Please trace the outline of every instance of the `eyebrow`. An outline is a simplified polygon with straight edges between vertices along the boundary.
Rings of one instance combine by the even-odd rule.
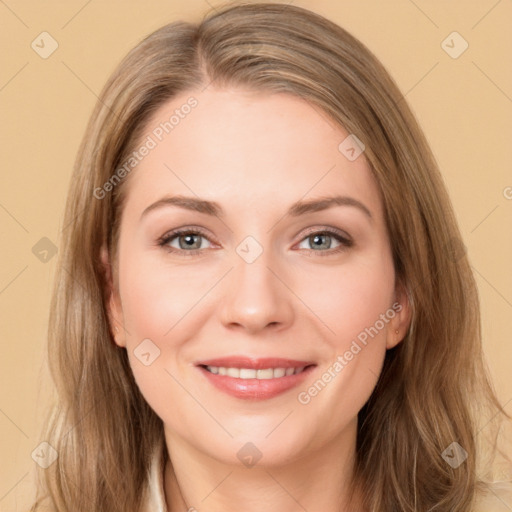
[[[298,201],[292,204],[286,214],[295,217],[314,212],[322,211],[335,206],[348,206],[357,208],[362,212],[371,220],[373,219],[372,214],[368,208],[360,201],[350,196],[327,196],[304,201]],[[221,206],[216,202],[188,196],[179,195],[175,196],[167,196],[160,199],[148,206],[141,214],[141,219],[150,212],[159,208],[167,206],[174,206],[212,216],[224,217],[224,212]]]

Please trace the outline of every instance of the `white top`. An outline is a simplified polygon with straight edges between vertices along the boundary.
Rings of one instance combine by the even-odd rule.
[[[164,486],[164,473],[165,467],[162,463],[161,452],[158,448],[154,453],[150,470],[149,484],[144,503],[143,512],[168,512],[166,505]],[[505,481],[503,482],[495,482],[491,492],[479,498],[472,512],[510,512],[512,509],[512,482]]]
[[[143,508],[142,507],[143,512],[167,512],[164,487],[164,476],[165,466],[162,462],[162,450],[159,446],[154,452],[150,469],[148,486]]]

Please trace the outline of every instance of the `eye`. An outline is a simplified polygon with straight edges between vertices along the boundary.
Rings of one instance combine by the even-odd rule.
[[[191,256],[199,254],[205,249],[209,249],[208,244],[212,245],[212,243],[206,234],[201,229],[181,228],[167,233],[158,240],[158,244],[169,252],[184,256]],[[331,228],[327,229],[312,231],[304,238],[300,242],[298,248],[303,249],[311,253],[316,253],[320,256],[328,256],[345,250],[353,245],[353,241],[343,232]],[[303,244],[309,245],[309,247],[303,247]]]
[[[311,252],[318,252],[322,256],[339,252],[344,250],[353,245],[353,241],[347,236],[336,230],[327,230],[315,231],[309,234],[300,242],[299,247],[301,249],[305,249]],[[302,247],[303,244],[309,245],[309,247]]]
[[[164,235],[158,242],[159,245],[165,248],[170,252],[179,253],[186,255],[192,255],[197,254],[208,247],[206,242],[211,243],[204,233],[196,229],[177,229]]]

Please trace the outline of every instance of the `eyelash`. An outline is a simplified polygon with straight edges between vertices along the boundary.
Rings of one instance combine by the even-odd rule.
[[[346,250],[354,245],[352,240],[344,236],[343,232],[337,230],[333,228],[328,228],[324,229],[313,229],[305,234],[299,243],[313,235],[326,235],[331,236],[341,243],[338,248],[325,250],[303,249],[322,257],[334,255]],[[171,253],[179,254],[181,256],[187,257],[200,254],[204,249],[185,250],[173,248],[167,245],[171,241],[177,237],[187,234],[194,235],[199,235],[211,242],[208,237],[201,229],[181,228],[164,234],[157,242],[158,245]]]

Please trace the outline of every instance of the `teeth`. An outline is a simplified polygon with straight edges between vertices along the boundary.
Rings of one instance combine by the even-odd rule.
[[[286,369],[284,368],[277,368],[275,369],[274,370],[274,378],[277,378],[285,376]]]
[[[258,369],[256,378],[260,380],[266,380],[274,378],[274,369],[270,368],[266,369]]]
[[[230,377],[239,378],[240,378],[240,369],[236,368],[227,368],[226,371],[226,375]]]
[[[257,371],[254,369],[240,369],[239,373],[239,377],[243,379],[253,379],[257,377]]]
[[[305,367],[291,368],[277,368],[257,369],[259,370],[244,368],[218,367],[211,366],[206,366],[207,370],[214,374],[223,375],[235,378],[248,379],[255,379],[264,380],[282,377],[300,373],[304,370]]]

